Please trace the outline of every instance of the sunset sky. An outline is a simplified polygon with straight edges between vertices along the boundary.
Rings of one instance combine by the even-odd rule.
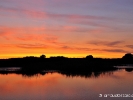
[[[133,0],[0,0],[0,58],[22,57],[25,56],[39,56],[44,53],[47,57],[51,56],[55,56],[78,57],[84,57],[91,54],[95,57],[112,58],[122,57],[126,53],[133,53]]]

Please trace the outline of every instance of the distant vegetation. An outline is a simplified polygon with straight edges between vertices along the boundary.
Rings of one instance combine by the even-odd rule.
[[[118,69],[113,66],[120,65],[133,64],[133,55],[131,53],[127,53],[121,58],[113,59],[99,58],[95,58],[91,55],[88,55],[84,58],[69,58],[62,56],[52,57],[48,58],[47,59],[45,55],[41,55],[40,57],[29,56],[21,58],[16,58],[4,59],[0,59],[0,65],[1,69],[3,67],[21,67],[21,71],[18,72],[23,74],[25,73],[30,75],[34,74],[33,75],[38,73],[42,73],[43,70],[58,70],[61,74],[66,73],[72,75],[79,75],[81,74],[86,76],[87,75],[90,73],[96,73],[110,71],[116,70]],[[0,71],[0,73],[10,73],[7,71]]]
[[[133,64],[133,55],[130,53],[125,54],[122,58],[116,58],[112,59],[106,58],[102,59],[104,58],[95,58],[91,55],[88,55],[84,58],[69,58],[62,56],[51,56],[50,58],[46,58],[46,56],[44,55],[39,56],[41,57],[28,56],[21,58],[14,58],[4,59],[0,59],[0,67],[22,67],[33,66],[31,67],[39,66],[44,68],[45,69],[75,69],[76,67],[76,69],[80,68],[83,69],[87,69],[91,67],[93,70],[96,66],[96,69],[99,69],[98,65],[99,66],[102,66],[99,68],[109,67],[111,67],[115,65],[128,64]]]

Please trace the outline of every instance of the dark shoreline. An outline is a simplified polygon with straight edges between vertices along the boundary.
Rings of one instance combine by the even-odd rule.
[[[91,67],[95,68],[97,66],[102,66],[99,68],[105,68],[106,66],[110,67],[118,65],[131,64],[133,64],[133,57],[132,59],[128,58],[128,59],[119,58],[115,59],[97,58],[71,58],[61,57],[47,58],[31,57],[26,57],[22,58],[16,58],[4,59],[0,59],[0,67],[23,67],[30,66],[34,67],[38,66],[42,67],[46,69],[51,69],[55,70],[62,68],[60,69],[65,68],[63,69],[72,68],[70,67],[75,68],[75,66],[78,70],[79,67],[82,67],[82,70],[85,66],[86,68]]]
[[[122,58],[112,59],[94,58],[90,55],[85,58],[67,58],[62,56],[47,58],[43,55],[39,57],[32,57],[34,56],[19,58],[1,59],[0,60],[0,68],[13,67],[21,67],[21,70],[16,73],[18,73],[30,75],[40,73],[45,74],[41,72],[44,70],[48,71],[49,70],[57,70],[61,73],[66,73],[72,75],[81,75],[85,76],[90,73],[105,72],[114,71],[119,69],[113,66],[125,65],[129,64],[133,65],[133,55],[131,54],[125,54]],[[7,71],[5,71],[0,71],[0,73],[11,73]]]

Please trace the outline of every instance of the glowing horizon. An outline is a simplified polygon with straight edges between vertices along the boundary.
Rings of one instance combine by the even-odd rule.
[[[16,58],[31,57],[29,56],[40,57],[41,55],[45,55],[46,57],[47,58],[61,56],[71,58],[84,58],[89,55],[91,55],[95,58],[121,58],[125,55],[123,54],[110,54],[112,55],[105,54],[101,55],[103,54],[98,55],[100,54],[92,55],[94,54],[20,54],[12,55],[14,54],[9,54],[7,55],[1,55],[1,58],[0,59]]]
[[[133,22],[133,0],[109,0],[111,1],[103,0],[74,0],[70,1],[62,0],[27,0],[1,0],[0,3],[0,48],[1,46],[0,53],[0,58],[9,58],[29,56],[39,56],[43,54],[47,57],[54,56],[79,57],[84,57],[88,55],[93,55],[94,57],[109,58],[120,58],[126,53],[133,53]]]

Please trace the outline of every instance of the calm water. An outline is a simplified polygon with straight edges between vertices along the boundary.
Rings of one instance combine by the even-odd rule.
[[[133,94],[133,73],[132,71],[128,72],[126,70],[122,69],[123,70],[120,70],[108,73],[101,74],[97,77],[93,76],[87,78],[79,76],[72,77],[72,76],[69,77],[64,74],[65,75],[60,74],[56,72],[52,73],[48,73],[44,75],[40,74],[29,77],[25,75],[11,73],[6,75],[7,74],[0,74],[0,100],[132,100],[133,98],[133,97],[109,97],[104,97],[105,94]],[[101,93],[103,97],[99,97],[100,95]]]

